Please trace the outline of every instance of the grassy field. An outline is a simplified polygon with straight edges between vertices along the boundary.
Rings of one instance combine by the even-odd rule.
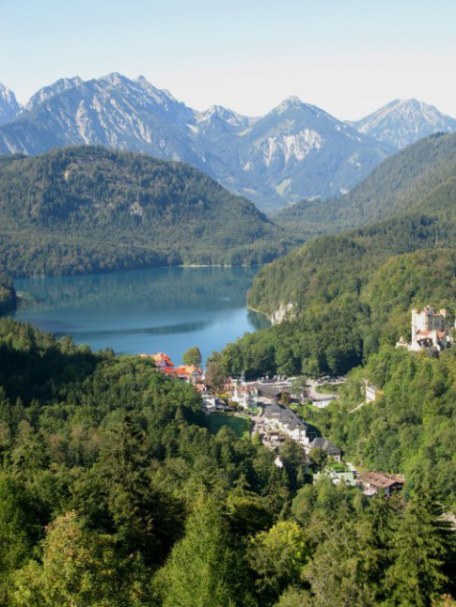
[[[338,462],[331,462],[330,460],[330,462],[326,464],[326,468],[331,469],[338,473],[341,473],[350,472],[350,469],[345,464]]]
[[[240,438],[246,433],[249,433],[251,423],[249,419],[232,415],[220,414],[214,413],[216,414],[210,414],[206,416],[207,426],[210,432],[215,435],[222,427],[226,425]]]

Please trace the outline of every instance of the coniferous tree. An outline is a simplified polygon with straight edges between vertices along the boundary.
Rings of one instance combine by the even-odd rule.
[[[256,604],[244,584],[243,572],[238,569],[239,558],[231,544],[226,525],[219,507],[213,499],[200,498],[195,504],[194,509],[187,522],[183,539],[175,545],[168,561],[156,576],[154,584],[163,607],[214,607],[247,606]]]
[[[202,361],[202,357],[200,349],[196,346],[188,349],[183,355],[183,360],[184,364],[189,365],[193,365],[200,368]]]
[[[451,536],[448,528],[439,517],[441,511],[430,499],[423,496],[418,496],[409,501],[402,516],[397,519],[397,526],[392,541],[391,553],[392,563],[386,575],[386,585],[391,589],[389,598],[385,601],[385,605],[397,607],[429,607],[434,599],[444,588],[448,580],[442,569],[444,562],[448,558]]]

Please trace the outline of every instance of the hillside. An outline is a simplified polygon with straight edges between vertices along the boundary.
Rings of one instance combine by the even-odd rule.
[[[286,251],[289,244],[283,231],[272,223],[246,199],[232,195],[211,179],[187,165],[156,160],[144,155],[108,151],[101,148],[83,147],[54,151],[38,157],[13,157],[0,159],[0,268],[12,275],[36,275],[71,274],[173,264],[238,264],[263,263]]]
[[[440,232],[440,247],[456,247],[456,226],[446,227],[436,218],[414,216],[387,222],[346,235],[321,237],[260,270],[248,295],[248,303],[252,308],[265,314],[279,324],[245,337],[225,348],[223,354],[227,372],[236,375],[243,373],[253,377],[265,374],[295,375],[301,373],[313,375],[344,373],[358,365],[384,341],[393,343],[408,330],[408,314],[412,306],[428,303],[439,306],[441,298],[434,302],[435,293],[440,293],[442,266],[449,266],[445,271],[449,279],[444,283],[449,293],[445,297],[446,303],[454,294],[454,265],[456,260],[452,249],[435,248],[436,231]],[[383,265],[394,261],[401,267],[406,267],[397,284],[382,283],[384,294],[380,300],[372,286]],[[383,318],[382,301],[399,301],[384,308],[392,317]],[[426,270],[425,279],[421,272],[421,264]],[[409,263],[407,255],[414,256]]]
[[[36,92],[19,115],[10,112],[10,122],[0,127],[0,155],[19,154],[36,155],[57,147],[81,145],[100,145],[114,149],[146,153],[161,159],[183,161],[203,171],[233,192],[251,199],[262,209],[274,209],[303,198],[316,196],[324,199],[350,189],[393,151],[389,146],[374,140],[316,107],[291,97],[262,117],[246,117],[220,106],[213,106],[205,111],[194,110],[176,99],[166,90],[157,89],[142,76],[132,81],[116,72],[100,78],[84,81],[79,78],[64,78]]]
[[[314,234],[334,232],[387,219],[396,215],[418,212],[438,211],[453,212],[451,201],[456,201],[456,134],[437,134],[422,140],[387,159],[347,195],[320,203],[309,201],[303,201],[284,210],[273,217],[276,222],[303,238],[308,238]]]

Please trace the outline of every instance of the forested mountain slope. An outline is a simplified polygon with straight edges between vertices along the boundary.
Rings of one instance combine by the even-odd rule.
[[[54,151],[38,157],[13,157],[0,159],[0,268],[14,275],[68,274],[173,264],[225,264],[262,263],[285,251],[289,244],[283,230],[272,223],[247,200],[231,194],[205,175],[187,165],[156,160],[144,155],[109,151],[102,148],[81,147]]]
[[[312,418],[312,423],[316,424],[346,452],[348,459],[365,468],[390,472],[399,472],[405,475],[409,491],[415,490],[425,495],[439,494],[452,509],[456,509],[456,456],[455,452],[456,430],[456,349],[448,349],[438,358],[425,356],[384,345],[379,352],[370,356],[365,367],[352,372],[340,395],[340,402]],[[378,389],[376,402],[359,406],[363,401],[363,383],[366,378]]]
[[[451,348],[437,359],[394,347],[401,336],[410,341],[411,309],[429,305],[448,308],[451,324],[456,313],[456,236],[455,201],[449,171],[430,173],[423,182],[427,187],[400,198],[402,214],[340,235],[319,237],[260,270],[249,294],[249,305],[283,322],[229,344],[215,361],[222,373],[255,377],[270,374],[317,376],[328,373],[335,375],[350,372],[347,384],[341,391],[340,400],[321,412],[313,407],[304,408],[305,419],[345,450],[349,460],[362,468],[405,474],[409,491],[418,491],[423,497],[438,494],[453,508],[456,489],[454,440],[454,426],[456,413],[454,392],[455,348]],[[371,382],[379,389],[377,402],[364,404],[364,379]]]
[[[373,171],[367,178],[347,195],[320,203],[305,201],[292,206],[275,215],[274,219],[281,225],[290,229],[297,235],[308,238],[314,234],[333,232],[389,218],[400,213],[452,211],[452,207],[456,205],[456,134],[432,135],[412,145],[386,160]]]

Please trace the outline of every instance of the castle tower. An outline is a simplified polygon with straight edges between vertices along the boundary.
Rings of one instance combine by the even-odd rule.
[[[412,339],[409,349],[416,351],[426,347],[435,347],[439,349],[444,348],[446,344],[449,340],[448,336],[447,317],[447,309],[441,309],[437,313],[435,309],[428,305],[420,312],[416,309],[412,309],[411,335]]]

